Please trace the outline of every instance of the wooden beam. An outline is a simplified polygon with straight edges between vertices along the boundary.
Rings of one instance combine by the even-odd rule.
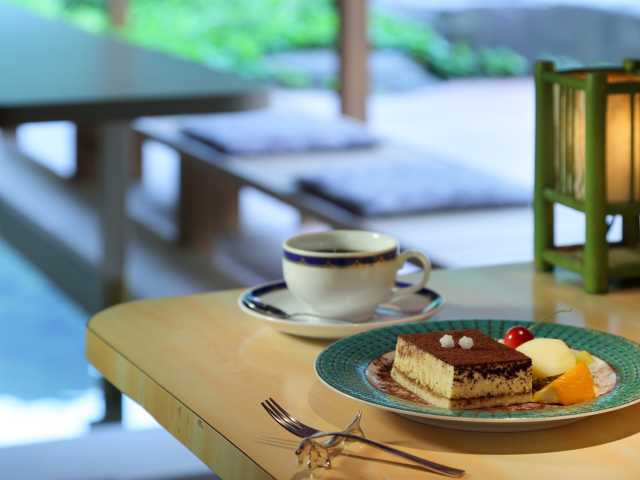
[[[338,0],[339,22],[339,43],[338,47],[340,60],[340,90],[341,112],[345,115],[362,121],[366,121],[366,105],[368,90],[368,52],[369,48],[367,36],[367,0]]]

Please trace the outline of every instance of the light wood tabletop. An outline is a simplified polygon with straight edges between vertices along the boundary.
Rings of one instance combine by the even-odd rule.
[[[345,425],[357,410],[363,410],[363,427],[368,436],[437,462],[466,469],[469,479],[640,479],[640,404],[551,430],[523,433],[471,433],[426,426],[342,397],[321,384],[314,374],[314,360],[328,342],[302,339],[276,332],[258,320],[241,312],[237,306],[238,290],[200,295],[140,301],[113,307],[93,317],[87,329],[87,357],[111,383],[145,407],[165,428],[224,479],[308,479],[308,471],[298,465],[293,452],[298,440],[272,421],[258,404],[270,395],[279,401],[293,414],[311,425],[332,431]],[[554,321],[602,330],[640,341],[640,288],[632,287],[599,296],[585,294],[576,278],[567,274],[538,274],[529,263],[498,267],[435,271],[429,285],[444,296],[446,305],[438,319],[487,318]],[[317,478],[382,479],[437,478],[366,446],[352,445],[346,453],[334,459],[332,469],[317,472]]]

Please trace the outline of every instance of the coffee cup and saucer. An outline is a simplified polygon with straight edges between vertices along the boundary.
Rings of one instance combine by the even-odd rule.
[[[431,262],[422,252],[411,250],[400,252],[398,241],[389,235],[359,230],[332,230],[298,235],[284,241],[282,262],[284,281],[272,282],[249,289],[240,296],[239,305],[242,310],[265,321],[278,330],[286,333],[313,338],[338,338],[379,327],[427,319],[438,311],[443,302],[442,296],[426,287],[431,271]],[[420,272],[411,276],[412,283],[396,280],[397,273],[409,259],[414,259],[421,268]]]

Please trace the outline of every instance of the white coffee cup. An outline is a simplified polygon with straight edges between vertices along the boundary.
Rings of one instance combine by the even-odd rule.
[[[307,305],[317,315],[360,322],[370,319],[378,305],[418,291],[426,285],[431,271],[431,263],[425,255],[417,251],[410,250],[400,253],[397,240],[390,236],[373,232],[353,230],[334,230],[324,232],[304,234],[293,237],[283,243],[283,275],[288,288],[295,297]],[[422,274],[418,282],[408,287],[399,288],[395,286],[396,273],[410,257],[422,265]]]

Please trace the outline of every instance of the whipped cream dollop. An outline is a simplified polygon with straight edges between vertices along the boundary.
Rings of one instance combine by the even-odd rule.
[[[459,339],[458,343],[460,347],[466,350],[471,349],[474,345],[473,339],[467,336],[464,336]]]
[[[456,345],[452,336],[448,334],[442,336],[439,340],[441,347],[446,348],[452,348]]]

